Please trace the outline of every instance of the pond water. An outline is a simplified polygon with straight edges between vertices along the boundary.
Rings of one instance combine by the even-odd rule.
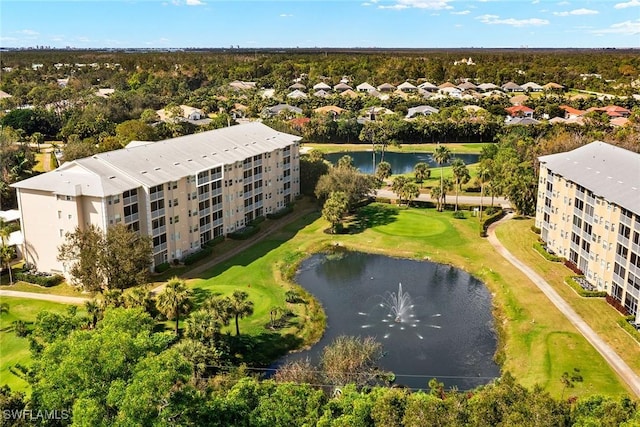
[[[296,276],[297,282],[315,296],[322,304],[327,315],[327,328],[322,339],[310,350],[290,355],[279,363],[308,357],[316,364],[324,347],[341,335],[373,337],[382,344],[386,353],[380,362],[381,368],[396,373],[396,383],[417,389],[425,389],[429,380],[436,377],[447,388],[455,386],[460,390],[468,390],[489,382],[499,375],[499,368],[493,359],[497,344],[491,309],[491,295],[482,283],[465,272],[450,266],[424,261],[416,261],[363,253],[342,251],[334,254],[315,254],[303,262]]]
[[[435,168],[440,166],[433,159],[431,153],[409,153],[385,152],[383,161],[390,162],[393,174],[403,174],[412,172],[416,163],[423,162],[427,163],[430,167]],[[354,160],[354,165],[363,173],[371,174],[373,171],[373,156],[371,151],[362,151],[348,152],[344,152],[324,154],[324,158],[334,164],[344,155],[350,155]],[[479,162],[479,154],[455,154],[455,158],[461,158],[467,165]],[[376,165],[381,161],[381,153],[376,153]]]

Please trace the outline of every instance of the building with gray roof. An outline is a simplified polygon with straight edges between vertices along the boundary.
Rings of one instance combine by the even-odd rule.
[[[25,259],[41,270],[67,274],[67,267],[57,261],[57,250],[67,233],[91,224],[103,229],[120,222],[139,232],[152,236],[154,244],[154,265],[180,258],[197,250],[207,241],[244,227],[251,220],[286,207],[299,192],[299,172],[298,137],[276,131],[261,123],[254,122],[146,144],[136,144],[127,148],[98,154],[66,163],[57,169],[13,184],[17,191],[22,227],[26,244]]]
[[[581,282],[586,290],[604,291],[622,305],[628,313],[636,316],[636,323],[640,318],[638,303],[640,291],[640,154],[598,141],[596,141],[571,151],[539,157],[540,169],[535,224],[541,231],[541,237],[549,251],[565,258],[576,266],[585,275]]]

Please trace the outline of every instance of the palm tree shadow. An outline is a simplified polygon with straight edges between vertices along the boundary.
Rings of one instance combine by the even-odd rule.
[[[349,233],[354,234],[362,232],[368,228],[385,225],[389,224],[396,221],[398,213],[398,208],[395,206],[380,204],[370,204],[359,209],[355,216],[355,220],[349,226]]]

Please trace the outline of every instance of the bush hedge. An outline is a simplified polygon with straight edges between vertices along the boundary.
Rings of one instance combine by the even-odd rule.
[[[482,226],[480,234],[481,237],[487,237],[487,231],[490,225],[500,220],[505,214],[504,210],[500,209],[499,208],[498,212],[491,216],[487,218],[482,222]]]
[[[565,279],[565,283],[572,287],[580,296],[589,298],[598,297],[600,298],[608,296],[605,291],[589,291],[582,288],[579,283],[575,280],[575,276],[570,276]]]
[[[640,342],[640,333],[633,324],[635,321],[635,316],[626,316],[622,318],[617,321],[618,325],[630,334],[636,341]]]
[[[385,204],[391,204],[392,202],[390,198],[384,197],[376,197],[375,200],[375,202]]]
[[[225,236],[224,235],[220,235],[204,243],[203,247],[211,248],[225,240]]]
[[[58,285],[64,281],[64,277],[60,275],[51,275],[43,273],[17,272],[15,272],[15,279],[26,282],[39,285],[45,287],[50,287]]]
[[[242,229],[231,233],[227,236],[230,238],[236,240],[245,240],[254,235],[258,233],[260,229],[258,226],[247,226]]]
[[[265,217],[263,216],[259,216],[257,217],[251,221],[250,221],[248,225],[251,226],[256,226],[265,221]]]
[[[183,259],[184,264],[188,266],[193,264],[201,260],[210,256],[213,252],[213,248],[209,247],[205,247],[199,251],[191,254],[187,256]]]
[[[620,301],[616,300],[613,296],[609,295],[608,294],[605,298],[606,302],[608,303],[614,308],[625,316],[629,315],[628,311]]]
[[[569,260],[565,260],[564,263],[565,266],[571,270],[577,275],[579,276],[583,276],[584,274],[577,266],[576,264]]]
[[[289,205],[275,212],[266,214],[267,219],[278,219],[283,217],[292,212],[293,212],[293,206]]]
[[[535,242],[532,247],[546,259],[549,261],[554,262],[561,262],[565,259],[564,258],[559,256],[548,253],[543,244],[539,242]]]
[[[156,265],[154,269],[155,273],[162,273],[166,271],[170,268],[170,264],[167,262],[166,262]]]
[[[464,211],[458,210],[460,211],[455,211],[452,216],[456,219],[466,219],[466,215],[465,215]]]

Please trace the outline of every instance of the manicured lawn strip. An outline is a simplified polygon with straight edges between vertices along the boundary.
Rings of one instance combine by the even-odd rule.
[[[571,287],[564,283],[566,277],[573,273],[561,264],[544,260],[531,248],[538,236],[529,230],[534,220],[521,220],[519,221],[511,221],[500,226],[497,231],[499,239],[516,256],[533,268],[547,280],[554,288],[572,307],[625,361],[636,372],[640,372],[640,348],[635,340],[631,336],[618,326],[617,322],[622,316],[601,298],[588,298],[580,297]]]
[[[324,153],[344,152],[353,151],[371,151],[371,144],[366,143],[358,144],[333,144],[311,143],[305,143],[301,146],[319,150]],[[493,144],[491,143],[442,143],[454,154],[458,153],[463,154],[479,154],[484,146]],[[422,144],[403,144],[400,146],[387,146],[386,151],[411,153],[416,152],[433,152],[438,144],[432,143],[426,143]]]
[[[55,286],[49,287],[45,287],[19,281],[11,285],[0,286],[0,290],[7,290],[45,294],[65,296],[82,297],[91,298],[92,294],[88,293],[84,293],[74,287],[69,285],[65,282]]]
[[[10,372],[10,368],[16,364],[28,366],[31,361],[28,338],[17,337],[13,330],[12,322],[18,320],[22,320],[28,323],[35,321],[37,315],[40,311],[45,310],[60,312],[66,312],[68,305],[45,301],[1,296],[0,303],[5,303],[9,304],[9,312],[0,315],[0,385],[8,384],[12,390],[27,392],[29,391],[29,387],[26,381]]]

